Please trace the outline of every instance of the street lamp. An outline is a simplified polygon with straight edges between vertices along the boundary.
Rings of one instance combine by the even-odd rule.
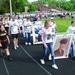
[[[12,5],[11,0],[9,0],[10,2],[10,14],[12,17]]]

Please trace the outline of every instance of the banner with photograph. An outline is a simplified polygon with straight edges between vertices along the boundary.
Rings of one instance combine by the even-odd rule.
[[[34,25],[32,28],[33,41],[33,44],[41,44],[42,43],[41,36],[41,30],[43,26],[44,25]]]
[[[66,58],[68,58],[69,53],[71,46],[71,42],[73,35],[74,34],[66,33],[58,33],[55,38],[55,43],[54,41],[53,47],[54,51],[55,59]]]

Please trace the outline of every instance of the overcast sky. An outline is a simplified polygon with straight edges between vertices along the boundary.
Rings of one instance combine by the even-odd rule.
[[[37,1],[39,0],[28,0],[30,2]],[[71,0],[66,0],[69,1]]]
[[[27,0],[30,2],[36,1],[38,0]]]

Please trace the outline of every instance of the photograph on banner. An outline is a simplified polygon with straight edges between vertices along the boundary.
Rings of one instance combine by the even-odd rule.
[[[33,44],[41,44],[42,43],[41,36],[41,30],[43,26],[44,25],[34,25],[32,28],[33,40]]]
[[[64,33],[60,33],[56,35],[54,45],[53,44],[54,51],[55,59],[66,58],[68,58],[70,47],[71,49],[71,43],[73,35],[74,34]]]

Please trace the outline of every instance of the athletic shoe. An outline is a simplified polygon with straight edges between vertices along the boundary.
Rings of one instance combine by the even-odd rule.
[[[25,41],[25,45],[28,45],[27,41],[26,43]]]
[[[17,48],[15,45],[14,49],[16,50]]]
[[[28,44],[31,45],[30,41]]]
[[[18,44],[16,47],[19,48]]]
[[[2,53],[2,57],[4,58],[5,57],[5,53]]]
[[[8,61],[12,61],[12,57],[11,59],[10,55],[8,55],[7,58]]]
[[[8,61],[12,61],[12,58],[10,57],[8,57]]]
[[[45,64],[45,63],[44,59],[40,59],[41,63],[41,64]]]
[[[55,64],[51,66],[55,69],[58,69],[57,65]]]

